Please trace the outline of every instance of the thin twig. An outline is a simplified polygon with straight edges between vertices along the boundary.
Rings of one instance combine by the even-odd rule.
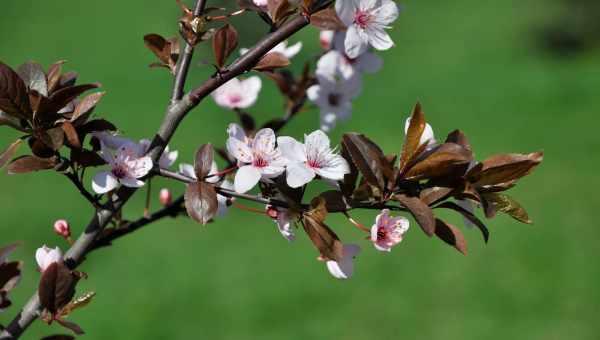
[[[94,241],[93,245],[89,248],[88,253],[99,248],[111,245],[111,243],[115,240],[131,233],[141,228],[165,217],[175,217],[184,210],[182,206],[185,197],[181,196],[167,206],[151,214],[151,215],[142,217],[117,228],[105,229],[103,233]]]

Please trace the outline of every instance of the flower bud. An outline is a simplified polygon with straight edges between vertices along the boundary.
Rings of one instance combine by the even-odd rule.
[[[165,188],[162,188],[160,191],[159,196],[159,200],[161,205],[166,206],[172,203],[172,195],[169,189]]]
[[[66,239],[70,237],[71,236],[71,232],[69,224],[66,220],[62,219],[60,219],[54,222],[54,229],[55,233],[62,237]]]
[[[275,207],[268,205],[266,207],[266,215],[271,218],[273,219],[277,219],[279,213]]]

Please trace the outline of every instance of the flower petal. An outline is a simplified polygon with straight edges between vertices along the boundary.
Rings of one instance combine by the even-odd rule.
[[[229,153],[235,158],[240,161],[244,163],[251,163],[253,159],[252,151],[248,145],[240,140],[239,139],[231,137],[227,139],[226,146]]]
[[[248,165],[239,168],[235,176],[234,183],[234,187],[236,192],[240,193],[244,193],[248,191],[254,187],[259,181],[261,177],[261,173],[255,167]]]
[[[304,145],[295,139],[287,136],[277,137],[277,143],[278,147],[281,152],[282,156],[290,161],[295,162],[306,162],[306,153]]]
[[[369,38],[367,34],[363,30],[359,29],[353,25],[348,28],[344,44],[345,48],[345,52],[348,57],[354,59],[356,58],[367,50],[369,43]]]
[[[389,35],[384,29],[380,28],[372,28],[368,28],[367,37],[368,35],[368,41],[371,46],[377,50],[385,50],[389,49],[395,45]]]
[[[350,173],[350,169],[349,165],[346,160],[342,157],[338,155],[334,155],[332,159],[329,160],[325,166],[319,169],[315,169],[315,172],[320,176],[327,179],[338,181],[343,179],[345,174]]]
[[[105,171],[97,173],[94,177],[92,181],[92,187],[93,191],[99,194],[103,194],[112,190],[117,187],[118,183],[117,179],[112,173]]]
[[[304,163],[292,163],[287,166],[286,180],[288,185],[293,188],[297,188],[302,186],[310,182],[315,176],[315,172]]]
[[[138,188],[144,186],[145,183],[142,181],[136,178],[132,177],[123,177],[125,178],[120,178],[119,181],[121,184],[127,187],[134,188]]]
[[[197,179],[196,176],[194,168],[194,166],[190,164],[184,163],[180,163],[179,166],[179,173],[191,178],[196,179]]]
[[[254,152],[258,152],[267,154],[272,152],[275,148],[276,139],[275,134],[273,130],[269,128],[265,128],[259,130],[255,135],[254,139],[252,143],[252,148]]]
[[[351,0],[339,0],[335,2],[335,9],[339,19],[343,22],[345,26],[349,26],[353,24],[354,14],[356,10],[356,6],[355,1]]]

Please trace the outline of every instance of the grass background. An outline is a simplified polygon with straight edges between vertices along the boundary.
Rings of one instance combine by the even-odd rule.
[[[486,2],[471,0],[446,2],[405,0],[404,10],[392,33],[397,47],[381,54],[385,59],[384,71],[364,78],[364,94],[355,101],[353,118],[330,134],[336,142],[344,131],[361,131],[376,140],[389,153],[400,149],[404,119],[417,100],[422,101],[429,120],[439,137],[458,127],[469,136],[479,159],[498,152],[527,152],[543,149],[546,156],[543,165],[511,192],[528,210],[536,225],[522,225],[503,215],[489,222],[491,241],[485,246],[477,230],[465,230],[470,252],[466,258],[436,239],[429,239],[413,225],[405,241],[389,255],[378,254],[343,219],[333,218],[331,223],[344,240],[363,242],[354,279],[340,283],[330,277],[305,236],[289,245],[263,216],[238,211],[204,228],[186,219],[165,220],[124,239],[111,248],[93,253],[80,268],[91,276],[79,285],[79,291],[97,291],[94,303],[71,317],[87,331],[86,339],[511,339],[593,339],[598,333],[600,269],[594,261],[598,255],[596,178],[600,95],[600,51],[590,50],[570,58],[558,58],[537,48],[536,32],[565,9],[547,0]],[[79,71],[81,81],[101,81],[108,92],[96,112],[116,123],[126,135],[136,138],[149,137],[160,124],[172,85],[168,72],[146,68],[154,59],[141,43],[144,33],[175,34],[178,9],[174,1],[61,1],[3,0],[0,6],[0,59],[14,67],[31,58],[47,66],[57,59],[68,59],[67,69]],[[25,243],[12,257],[26,260],[24,277],[12,300],[20,306],[36,287],[39,274],[35,272],[34,250],[42,244],[67,246],[52,233],[51,222],[66,216],[78,235],[93,212],[64,178],[52,173],[0,177],[0,244],[21,240]],[[190,113],[170,145],[180,151],[180,161],[191,162],[195,148],[204,142],[224,143],[226,125],[236,119],[233,114],[220,109],[209,99]],[[282,114],[274,85],[265,79],[263,93],[252,111],[260,122]],[[313,108],[299,117],[282,132],[297,137],[316,128],[318,113]],[[316,29],[309,28],[291,40],[306,43],[302,53],[294,59],[300,61],[319,53]],[[235,20],[245,44],[250,45],[264,28],[257,19]],[[37,322],[23,338],[32,339],[63,330]],[[187,85],[199,84],[212,70],[207,66],[194,66]],[[141,214],[143,195],[137,194],[126,213],[131,218]],[[0,145],[8,145],[18,134],[5,128],[0,136]],[[212,53],[207,49],[199,49],[193,63],[211,59]],[[13,309],[0,315],[0,323],[7,323],[17,310]],[[373,212],[357,214],[363,222],[371,221]],[[183,192],[183,186],[172,185],[174,192]]]

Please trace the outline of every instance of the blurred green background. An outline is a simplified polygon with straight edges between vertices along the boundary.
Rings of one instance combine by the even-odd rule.
[[[486,246],[477,230],[465,230],[470,252],[466,258],[437,239],[429,239],[414,225],[403,243],[386,256],[377,252],[343,218],[332,218],[330,223],[345,241],[359,242],[364,248],[356,264],[355,278],[343,282],[332,279],[304,234],[289,245],[264,216],[237,210],[205,228],[186,219],[164,220],[116,243],[113,247],[93,253],[80,268],[91,276],[79,285],[79,291],[97,291],[97,297],[90,306],[71,317],[87,331],[86,339],[566,339],[592,339],[598,336],[600,270],[594,259],[598,256],[597,211],[598,165],[600,90],[600,52],[587,36],[579,43],[562,42],[560,29],[581,32],[581,20],[570,20],[571,10],[564,2],[543,0],[485,2],[473,0],[440,1],[404,0],[404,10],[391,35],[398,46],[380,54],[386,61],[382,72],[364,77],[364,93],[355,101],[353,117],[330,134],[336,142],[344,131],[361,131],[380,143],[386,152],[400,150],[405,118],[417,99],[423,103],[428,118],[439,138],[458,127],[469,136],[479,160],[494,153],[545,150],[545,160],[541,167],[511,192],[528,210],[536,225],[522,225],[504,215],[488,222],[492,237]],[[150,137],[159,125],[170,93],[171,79],[166,71],[146,67],[155,59],[142,43],[143,34],[154,32],[169,36],[176,34],[179,11],[175,1],[66,1],[2,0],[0,18],[0,59],[13,67],[34,58],[46,67],[55,60],[67,59],[66,69],[80,72],[80,81],[100,81],[108,92],[95,112],[117,124],[126,135],[135,138]],[[54,172],[14,176],[0,175],[0,245],[19,240],[25,243],[12,257],[27,262],[22,282],[12,295],[19,307],[38,284],[33,253],[41,244],[68,246],[53,234],[51,226],[56,218],[67,218],[78,235],[93,212],[66,180]],[[226,125],[236,119],[233,113],[219,109],[210,98],[189,114],[170,145],[180,151],[180,161],[191,162],[196,147],[206,142],[223,145]],[[282,114],[282,106],[274,85],[263,77],[263,92],[252,112],[260,122]],[[298,138],[318,127],[318,111],[313,108],[301,115],[281,132]],[[199,62],[213,58],[210,50],[201,47],[196,54],[187,87],[201,83],[213,70]],[[300,62],[319,53],[317,29],[308,28],[290,40],[306,43],[301,54],[293,59]],[[235,20],[246,46],[256,40],[265,28],[257,18]],[[23,338],[32,339],[66,330],[36,322]],[[131,218],[141,215],[144,195],[138,193],[125,213]],[[0,145],[7,145],[18,136],[6,127],[0,137]],[[0,315],[0,323],[7,323],[17,311],[15,307]],[[375,212],[355,214],[364,224],[370,224]],[[182,185],[171,185],[176,194],[183,191]],[[153,188],[171,184],[155,180]],[[460,225],[458,215],[448,219]],[[556,54],[543,46],[560,49]]]

